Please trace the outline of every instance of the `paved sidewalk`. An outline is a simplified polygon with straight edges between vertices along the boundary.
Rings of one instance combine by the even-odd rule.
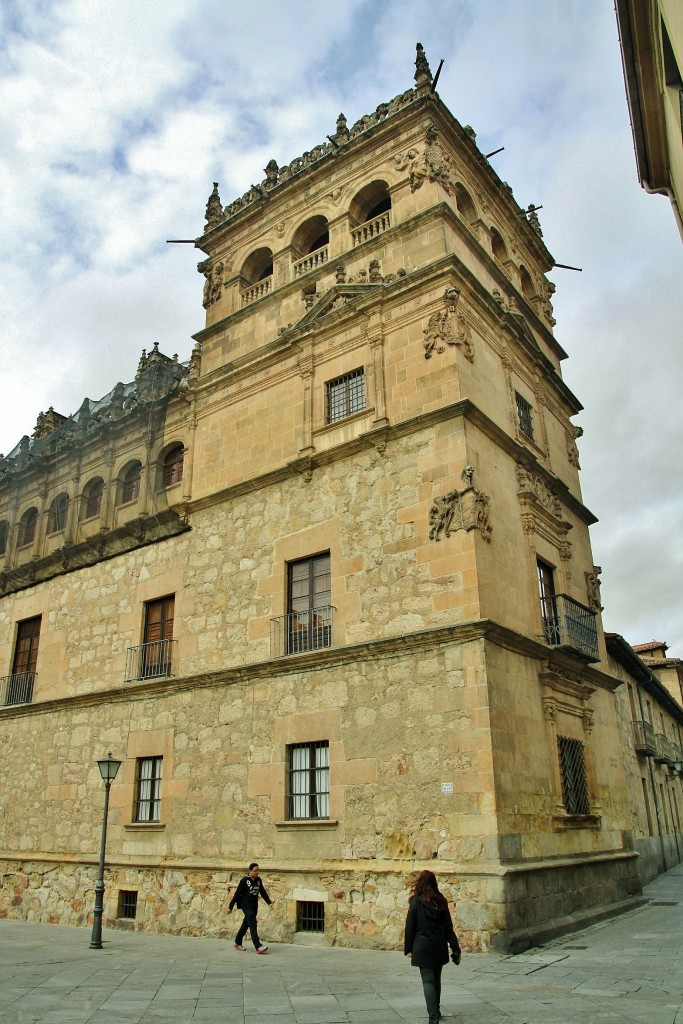
[[[235,952],[226,941],[105,931],[103,950],[89,950],[89,930],[0,920],[0,1024],[243,1024],[426,1024],[419,974],[399,952],[363,951],[277,944],[264,956]],[[683,866],[676,867],[646,888],[647,905],[515,957],[492,954],[465,954],[460,967],[445,967],[442,1006],[448,1024],[683,1024]]]

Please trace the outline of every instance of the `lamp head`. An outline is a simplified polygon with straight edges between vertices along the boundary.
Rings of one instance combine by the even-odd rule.
[[[106,783],[111,783],[115,778],[122,762],[113,758],[110,750],[106,759],[102,759],[97,761],[98,766],[102,779]]]

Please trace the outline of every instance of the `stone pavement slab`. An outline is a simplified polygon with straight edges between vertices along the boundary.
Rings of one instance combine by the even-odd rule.
[[[234,952],[229,942],[105,930],[103,950],[89,950],[89,930],[3,920],[0,924],[0,1024],[212,1024],[426,1024],[426,1015],[418,973],[399,952],[350,950],[316,946],[272,945],[266,957]],[[460,967],[446,966],[443,979],[444,1024],[683,1024],[683,865],[667,873],[646,888],[647,905],[513,957],[496,954],[466,954]]]

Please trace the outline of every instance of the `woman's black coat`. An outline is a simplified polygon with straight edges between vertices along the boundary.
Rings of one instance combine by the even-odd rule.
[[[453,953],[460,953],[459,943],[454,931],[451,917],[447,905],[442,910],[419,898],[414,897],[410,902],[405,928],[404,955],[412,954],[412,966],[431,967],[447,964],[449,957],[449,945]]]

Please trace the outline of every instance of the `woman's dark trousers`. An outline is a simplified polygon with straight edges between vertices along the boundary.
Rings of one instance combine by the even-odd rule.
[[[261,944],[258,934],[257,925],[257,911],[250,909],[243,909],[244,919],[237,934],[235,941],[237,945],[241,945],[248,929],[250,931],[252,942],[257,950]]]
[[[438,1024],[440,1016],[441,979],[442,965],[428,967],[419,967],[420,971],[425,999],[429,1018],[429,1024]]]

